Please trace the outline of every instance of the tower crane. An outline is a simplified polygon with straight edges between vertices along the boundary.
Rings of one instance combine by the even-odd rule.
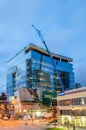
[[[64,87],[62,82],[58,71],[55,63],[53,60],[53,59],[52,55],[47,46],[42,34],[40,30],[39,30],[33,25],[31,26],[34,28],[38,35],[41,41],[44,45],[46,49],[46,51],[47,51],[53,66],[56,72],[56,74],[59,80],[60,86],[61,84],[62,91],[58,94],[59,96],[64,95]]]

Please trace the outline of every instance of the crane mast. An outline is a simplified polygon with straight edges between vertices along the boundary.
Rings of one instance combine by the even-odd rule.
[[[54,68],[56,72],[56,74],[59,80],[60,86],[61,84],[62,92],[58,94],[60,95],[63,95],[64,93],[64,86],[63,85],[59,74],[55,63],[54,64],[53,58],[50,51],[49,50],[44,39],[42,34],[40,30],[38,30],[33,24],[32,26],[36,31],[37,32],[39,37],[41,41],[44,45],[46,47],[46,51],[47,51],[50,57],[50,59]]]

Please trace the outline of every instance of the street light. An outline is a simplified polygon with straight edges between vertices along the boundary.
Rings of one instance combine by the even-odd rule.
[[[22,111],[25,113],[28,111],[25,109]]]
[[[75,110],[73,105],[72,110],[72,115],[75,117]],[[75,119],[74,121],[75,118],[73,120],[73,130],[76,130],[75,125]]]
[[[38,110],[36,113],[37,117],[40,118],[41,116],[41,111]]]

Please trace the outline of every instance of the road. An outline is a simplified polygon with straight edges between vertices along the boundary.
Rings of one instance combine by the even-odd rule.
[[[27,121],[29,122],[25,121],[6,121],[0,120],[0,130],[44,130],[46,127],[46,123],[42,122],[35,122],[37,121],[33,122],[35,121],[31,122]]]
[[[37,121],[39,122],[35,121],[32,121],[34,122],[30,121],[18,120],[8,120],[6,121],[0,120],[0,130],[45,130],[46,127],[47,129],[47,124],[46,126],[47,122],[43,122]],[[86,130],[86,128],[82,128],[76,127],[76,130]],[[70,126],[69,130],[72,130],[74,129],[71,127]],[[66,127],[65,126],[65,130],[68,130]],[[61,125],[60,127],[62,127]]]

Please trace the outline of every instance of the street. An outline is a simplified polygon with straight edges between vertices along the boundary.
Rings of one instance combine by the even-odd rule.
[[[42,122],[38,122],[34,121],[36,122],[32,121],[34,122],[30,121],[24,121],[20,120],[19,122],[19,120],[15,121],[9,121],[11,120],[7,121],[0,120],[0,130],[44,130],[46,127],[46,123]]]
[[[45,130],[46,127],[47,129],[47,121],[43,122],[39,121],[32,121],[18,120],[11,120],[3,121],[5,120],[0,120],[0,130]],[[76,130],[86,130],[86,128],[84,128],[76,127]],[[64,128],[64,130],[68,130],[68,128],[67,127],[59,126],[60,127]],[[73,130],[72,126],[71,128],[70,126],[69,130]]]

